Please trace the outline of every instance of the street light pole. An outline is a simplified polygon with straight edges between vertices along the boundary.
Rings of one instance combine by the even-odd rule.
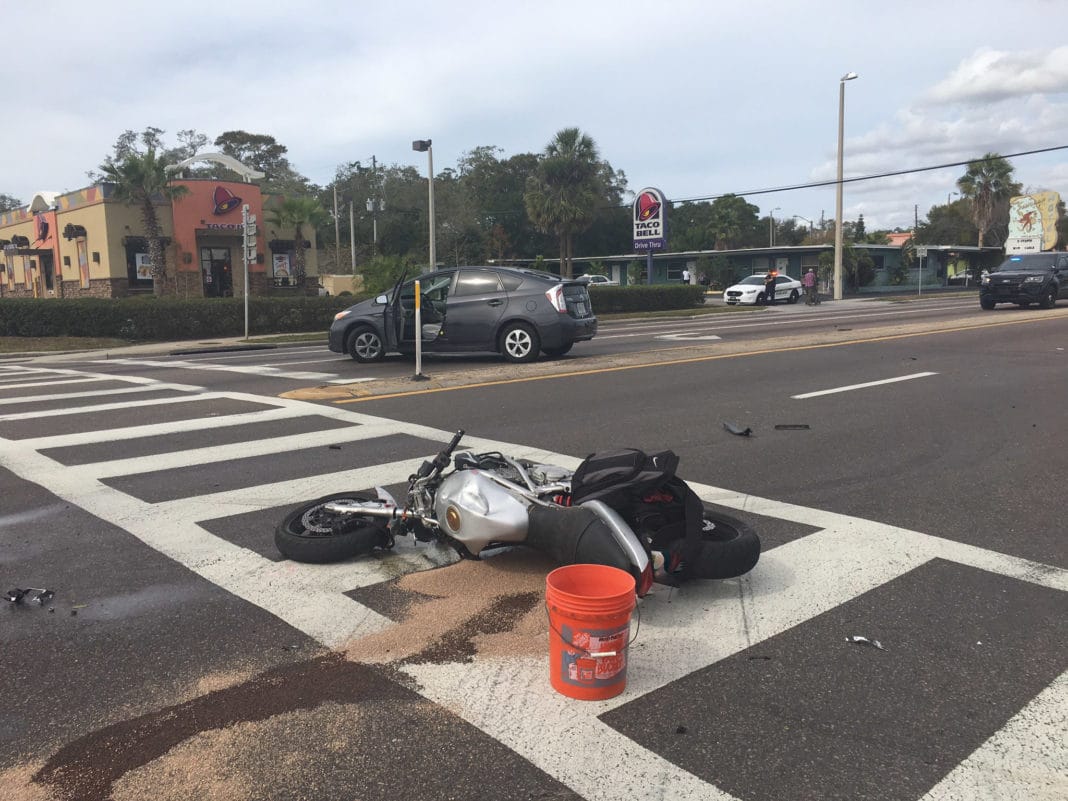
[[[413,150],[419,152],[428,152],[428,185],[429,247],[430,270],[434,270],[436,266],[436,234],[433,178],[432,139],[413,141],[412,146]]]
[[[849,72],[840,79],[839,113],[838,119],[837,177],[836,190],[835,246],[834,255],[834,300],[842,300],[842,246],[843,234],[842,230],[843,198],[843,156],[844,134],[844,110],[845,82],[856,79],[858,75],[853,72]]]
[[[769,247],[774,247],[774,211],[781,210],[781,207],[776,207],[769,212]]]

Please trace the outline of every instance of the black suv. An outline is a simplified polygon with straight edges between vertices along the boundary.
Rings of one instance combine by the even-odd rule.
[[[993,272],[983,276],[980,291],[980,301],[982,309],[991,310],[998,303],[1014,303],[1026,309],[1033,302],[1046,309],[1054,307],[1058,298],[1068,297],[1068,252],[1043,252],[1010,256]]]
[[[575,342],[593,339],[598,329],[586,285],[546,272],[530,269],[479,266],[441,270],[420,276],[420,336],[422,353],[497,352],[510,362],[531,362],[542,352],[554,357],[565,355]],[[390,293],[366,300],[336,314],[329,333],[329,350],[347,354],[360,363],[381,360],[387,352],[415,353],[415,280],[400,279]]]

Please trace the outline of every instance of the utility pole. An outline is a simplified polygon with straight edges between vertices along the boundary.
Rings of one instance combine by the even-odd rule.
[[[339,231],[338,193],[337,192],[337,176],[335,176],[333,191],[333,214],[335,225],[335,271],[339,269],[340,258],[339,253],[340,242]]]
[[[351,270],[354,275],[355,273],[355,269],[356,251],[354,229],[354,218],[353,201],[350,200],[349,206],[350,238],[351,262]]]

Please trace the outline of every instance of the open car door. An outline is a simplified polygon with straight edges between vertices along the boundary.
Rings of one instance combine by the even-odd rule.
[[[399,351],[404,321],[404,313],[401,303],[401,291],[408,271],[404,271],[394,287],[383,314],[383,331],[387,353]]]

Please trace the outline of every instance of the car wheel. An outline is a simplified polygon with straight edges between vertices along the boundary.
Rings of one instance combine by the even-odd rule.
[[[758,294],[755,301],[755,305],[766,305],[767,301],[766,295],[763,292]]]
[[[368,326],[360,326],[349,333],[346,342],[346,350],[355,361],[363,363],[382,361],[385,354],[385,347],[381,337],[374,329]]]
[[[985,310],[993,310],[996,304],[993,298],[986,296],[980,296],[980,302],[981,308]]]
[[[799,294],[796,289],[791,291],[791,293],[787,301],[790,304],[796,304],[799,298]]]
[[[502,330],[499,340],[499,350],[508,362],[519,363],[533,362],[537,357],[540,349],[540,338],[534,329],[527,324],[518,322],[509,324]]]
[[[563,356],[570,352],[574,343],[572,342],[560,347],[550,348],[543,348],[543,352],[549,356],[554,358]]]
[[[1057,288],[1051,285],[1045,292],[1039,303],[1040,307],[1044,309],[1050,309],[1055,306],[1057,298]]]

